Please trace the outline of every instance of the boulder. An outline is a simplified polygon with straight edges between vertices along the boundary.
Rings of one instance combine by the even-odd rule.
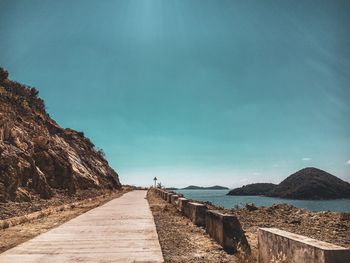
[[[253,211],[258,210],[258,207],[253,203],[246,203],[246,205],[245,206],[248,211]]]

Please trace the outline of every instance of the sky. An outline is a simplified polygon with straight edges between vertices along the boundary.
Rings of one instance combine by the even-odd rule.
[[[37,88],[46,103],[48,112],[61,126],[83,131],[98,147],[103,149],[110,164],[118,173],[123,184],[150,185],[155,175],[164,186],[182,187],[192,184],[205,186],[220,185],[235,187],[254,182],[278,182],[300,169],[311,166],[323,169],[345,180],[350,180],[350,1],[292,0],[279,1],[191,0],[94,0],[57,1],[51,0],[0,0],[0,65],[10,71],[10,78]]]

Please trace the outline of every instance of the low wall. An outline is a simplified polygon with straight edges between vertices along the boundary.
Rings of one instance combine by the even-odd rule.
[[[168,199],[168,197],[169,193],[167,192],[166,191],[164,200],[167,201]]]
[[[193,202],[189,202],[187,205],[188,209],[188,216],[193,223],[199,226],[205,226],[205,222],[206,214],[207,207],[204,205],[200,203]],[[186,210],[186,207],[185,208]]]
[[[168,193],[167,198],[166,202],[167,201],[169,203],[171,203],[171,196],[175,194],[172,193]]]
[[[189,200],[185,198],[181,197],[179,198],[178,199],[178,210],[184,214],[185,215],[186,215],[185,211],[185,207],[189,206],[188,205]]]
[[[175,205],[176,206],[177,205],[177,201],[179,197],[178,195],[174,194],[171,196],[171,204]]]
[[[350,249],[345,248],[328,243],[306,237],[278,229],[274,228],[260,228],[258,231],[258,263],[277,262],[304,263],[312,262],[315,263],[350,263]]]
[[[246,253],[250,253],[250,247],[241,226],[239,221],[236,216],[229,214],[223,214],[218,211],[214,210],[208,210],[206,213],[205,222],[206,228],[206,232],[223,247],[225,251],[232,253],[239,251],[243,251]]]

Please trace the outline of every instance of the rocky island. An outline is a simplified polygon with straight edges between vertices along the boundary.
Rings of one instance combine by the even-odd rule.
[[[277,186],[277,185],[270,183],[256,183],[254,184],[249,184],[239,188],[236,188],[232,190],[227,194],[230,195],[243,195],[241,196],[248,195],[259,195],[263,196],[268,194],[273,188]]]
[[[227,195],[260,195],[272,197],[277,197],[293,199],[315,199],[313,200],[329,199],[350,198],[350,184],[331,174],[322,170],[311,167],[307,167],[291,175],[277,185],[269,183],[263,183],[251,184],[231,190]]]

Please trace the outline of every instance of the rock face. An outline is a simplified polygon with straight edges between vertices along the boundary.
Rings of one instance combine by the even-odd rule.
[[[350,184],[338,178],[337,177],[317,168],[309,167],[310,168],[305,168],[291,175],[279,184],[278,185],[270,184],[253,184],[234,189],[227,194],[229,195],[262,195],[274,197],[278,197],[296,199],[327,199],[350,198]]]
[[[107,188],[112,189],[121,187],[117,174],[108,164],[103,155],[102,151],[96,149],[89,139],[85,137],[83,133],[68,129],[63,129],[46,113],[44,101],[38,97],[38,92],[35,88],[31,88],[8,79],[8,73],[0,67],[0,202],[13,201],[29,201],[32,194],[39,194],[41,198],[49,198],[54,195],[56,190],[64,191],[68,194],[74,194],[78,189],[99,188]]]

